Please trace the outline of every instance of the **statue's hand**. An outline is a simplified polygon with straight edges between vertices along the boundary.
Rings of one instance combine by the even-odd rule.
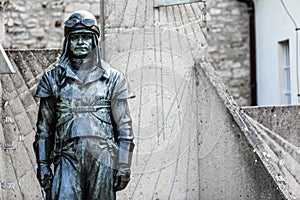
[[[115,178],[114,187],[115,191],[119,191],[124,189],[128,184],[130,180],[130,168],[126,166],[122,166],[122,164],[119,168]]]
[[[38,164],[37,173],[37,177],[40,183],[41,187],[45,189],[45,190],[49,190],[51,187],[52,182],[53,178],[53,174],[51,169],[49,165],[45,163],[40,163]]]

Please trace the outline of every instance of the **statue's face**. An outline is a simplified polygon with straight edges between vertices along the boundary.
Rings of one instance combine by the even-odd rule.
[[[88,55],[92,50],[92,38],[93,40],[92,34],[86,33],[75,33],[70,35],[70,49],[74,56],[77,57],[84,57]]]

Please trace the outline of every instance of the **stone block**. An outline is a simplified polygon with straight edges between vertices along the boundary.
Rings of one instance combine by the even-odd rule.
[[[53,22],[52,20],[42,19],[40,20],[39,21],[39,25],[46,28],[50,28],[52,26]]]
[[[3,133],[5,141],[5,142],[10,144],[16,142],[14,141],[18,141],[18,133],[19,131],[16,123],[12,112],[9,106],[7,106],[4,110],[2,115],[3,125]]]
[[[27,29],[23,27],[8,27],[7,32],[13,34],[18,34],[23,33],[27,31]]]
[[[18,141],[19,137],[18,133],[18,129],[16,123],[12,124],[5,124],[4,126],[3,133],[5,140],[6,143],[10,145],[11,144],[17,141]],[[6,115],[5,117],[7,117]]]
[[[29,29],[30,34],[35,37],[43,37],[45,34],[45,32],[43,28],[34,28],[30,30]]]
[[[3,155],[4,167],[5,165],[4,170],[2,174],[1,181],[3,184],[1,191],[1,197],[3,197],[3,200],[10,199],[22,199],[22,195],[19,187],[18,186],[18,181],[16,177],[15,171],[10,154],[10,152],[6,151],[5,151]]]
[[[90,4],[88,3],[76,3],[78,2],[66,5],[65,10],[65,11],[70,13],[75,11],[79,9],[79,8],[85,10],[89,10],[90,8]]]
[[[6,24],[8,27],[12,27],[14,24],[14,20],[10,18],[9,18],[6,23]]]
[[[39,24],[39,20],[35,18],[31,18],[27,20],[26,21],[25,26],[28,28],[33,28],[38,26]]]
[[[20,134],[25,135],[26,135],[32,132],[33,128],[33,127],[28,117],[26,112],[23,112],[15,116],[16,124],[17,122],[20,132]]]
[[[46,47],[49,48],[59,48],[61,46],[61,42],[57,41],[50,41],[48,42]]]
[[[19,13],[17,12],[12,12],[10,13],[11,17],[11,18],[16,19],[19,17]]]
[[[240,9],[232,9],[231,13],[234,15],[239,16],[241,15],[241,13]]]
[[[100,3],[99,2],[95,2],[91,4],[90,11],[92,13],[95,15],[101,16],[100,15]]]
[[[225,1],[226,2],[217,3],[217,7],[220,8],[225,9],[230,6],[230,3]]]
[[[25,111],[21,101],[19,98],[14,98],[16,99],[12,99],[9,101],[9,105],[12,111],[13,116],[14,115],[17,115]]]
[[[62,14],[63,16],[63,11],[59,11],[61,12],[52,12],[51,15],[53,18],[61,18]]]
[[[19,95],[25,91],[27,91],[28,90],[27,85],[24,84],[24,85],[18,88],[16,88],[17,91]]]
[[[210,15],[218,15],[222,13],[222,10],[220,9],[215,8],[211,8],[210,11]]]
[[[37,44],[37,40],[33,38],[34,39],[30,39],[19,42],[19,44],[26,46],[26,47],[23,48],[28,48],[28,45],[32,45]]]
[[[1,75],[1,80],[3,89],[8,92],[13,92],[15,88],[14,85],[9,76],[11,75]]]
[[[241,80],[237,79],[233,79],[229,81],[229,86],[232,87],[238,87],[239,86],[241,82],[244,82]]]
[[[232,75],[231,71],[223,70],[225,71],[219,71],[218,73],[221,77],[225,78],[229,78],[233,76]]]
[[[27,33],[18,34],[13,36],[13,37],[15,41],[14,45],[15,44],[17,44],[23,41],[23,40],[27,40],[30,39],[30,35],[29,32],[25,32]]]
[[[231,64],[231,68],[238,68],[242,67],[241,63],[239,62],[234,63],[232,66]],[[249,70],[247,69],[243,69],[247,71]]]
[[[21,20],[26,20],[32,17],[29,13],[20,13],[19,15]]]
[[[36,177],[36,174],[34,170],[33,169],[29,171],[26,174],[20,178],[19,182],[20,186],[22,189],[23,198],[28,200],[31,199],[31,200],[36,199],[43,199],[42,195],[41,188]]]
[[[30,161],[34,167],[35,165],[36,167],[36,159],[33,147],[33,143],[35,138],[35,131],[32,131],[31,133],[25,136],[24,137],[24,143],[26,150],[27,148],[27,153],[29,157]]]
[[[27,153],[27,151],[23,143],[21,142],[17,142],[14,147],[17,149],[13,150],[10,150],[10,154],[12,159],[12,164],[16,172],[16,174],[19,180],[22,176],[23,176],[27,174],[29,172],[34,169],[34,168],[31,162]]]
[[[235,68],[237,69],[233,69],[233,78],[241,78],[249,76],[249,71],[242,68]]]
[[[35,129],[37,120],[38,112],[38,106],[37,106],[35,101],[33,102],[35,103],[30,106],[26,108],[26,111],[28,118],[30,121],[32,125],[33,129]]]
[[[33,105],[36,105],[33,97],[31,93],[27,90],[24,91],[24,92],[19,95],[21,96],[19,96],[22,103],[25,109],[26,111],[27,109],[27,108]]]
[[[15,3],[14,5],[13,3],[13,8],[15,11],[23,13],[26,12],[27,9],[26,8],[24,5],[19,5]]]

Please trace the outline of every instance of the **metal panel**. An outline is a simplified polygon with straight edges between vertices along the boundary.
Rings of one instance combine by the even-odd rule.
[[[206,1],[204,0],[154,0],[154,7],[159,7],[171,5],[180,4],[190,3],[199,2]]]

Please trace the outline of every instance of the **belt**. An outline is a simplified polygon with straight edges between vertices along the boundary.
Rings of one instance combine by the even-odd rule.
[[[112,107],[110,105],[110,101],[100,101],[96,103],[97,105],[86,106],[82,106],[70,107],[69,110],[70,112],[77,113],[91,112],[95,112],[102,108],[108,108]]]
[[[79,106],[77,107],[72,107],[70,108],[70,112],[80,113],[87,112],[95,112],[101,108],[103,107],[89,106]]]

